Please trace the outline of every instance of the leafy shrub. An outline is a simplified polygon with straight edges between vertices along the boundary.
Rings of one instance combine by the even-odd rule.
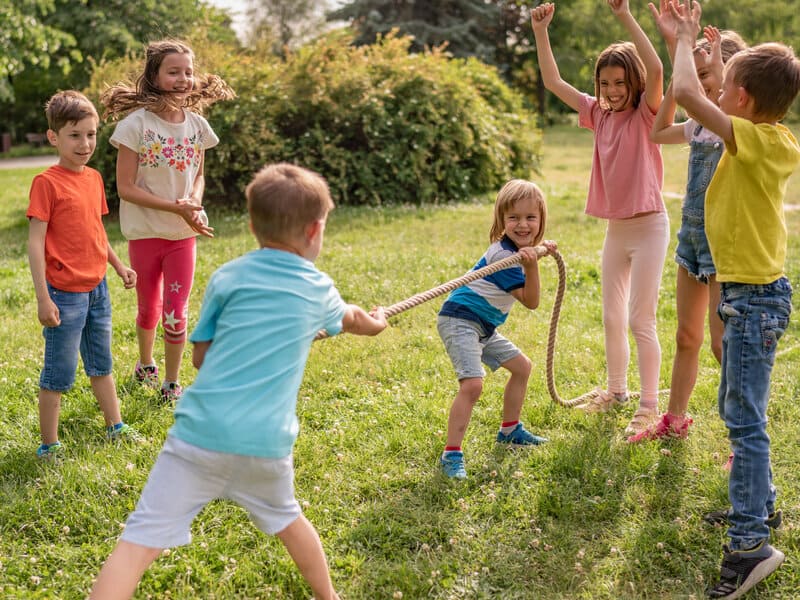
[[[205,70],[220,74],[238,92],[237,100],[217,103],[209,111],[208,118],[221,141],[208,155],[206,165],[206,200],[211,203],[237,205],[253,173],[265,163],[284,161],[300,164],[325,175],[337,203],[355,205],[450,202],[497,190],[510,177],[527,177],[537,168],[541,138],[533,114],[523,108],[522,97],[503,83],[494,69],[474,59],[452,60],[437,48],[424,54],[408,54],[410,38],[390,35],[370,46],[352,47],[350,33],[338,31],[304,47],[281,63],[273,57],[230,53],[219,47],[194,48]],[[97,96],[102,88],[100,81],[112,81],[111,72],[131,67],[129,61],[97,69],[92,91]],[[108,183],[113,180],[113,155],[97,161]],[[100,143],[111,134],[112,127],[103,128]]]

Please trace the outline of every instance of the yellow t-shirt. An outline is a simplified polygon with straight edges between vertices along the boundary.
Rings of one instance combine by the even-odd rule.
[[[768,284],[783,276],[787,241],[787,233],[783,206],[788,178],[800,163],[800,145],[791,132],[783,125],[759,124],[737,117],[731,117],[736,146],[736,154],[732,153],[727,145],[708,188],[705,201],[705,222],[706,232],[719,281],[752,284]]]

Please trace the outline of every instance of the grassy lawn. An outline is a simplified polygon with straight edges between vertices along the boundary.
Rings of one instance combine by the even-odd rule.
[[[544,374],[546,336],[557,272],[553,261],[542,262],[543,303],[537,312],[515,307],[503,331],[533,359],[534,371],[522,417],[532,431],[549,437],[552,443],[523,453],[495,448],[505,374],[489,375],[463,444],[470,478],[457,484],[440,478],[434,466],[443,446],[447,412],[457,385],[434,324],[441,297],[394,317],[391,328],[375,339],[341,336],[314,343],[298,404],[302,430],[295,451],[297,495],[322,538],[338,590],[344,599],[700,598],[707,583],[717,576],[724,531],[703,524],[702,514],[727,505],[727,434],[715,410],[718,368],[709,349],[703,348],[698,384],[689,408],[696,422],[687,441],[628,447],[621,433],[634,407],[603,416],[560,407],[549,400]],[[28,185],[36,170],[0,171],[0,385],[4,415],[0,422],[0,598],[84,598],[135,504],[173,417],[158,405],[155,394],[130,385],[130,374],[136,358],[135,296],[110,275],[114,309],[115,369],[124,418],[150,438],[145,447],[111,446],[103,441],[102,419],[84,375],[63,399],[60,431],[67,455],[61,466],[39,464],[33,454],[39,440],[36,394],[43,347],[26,255]],[[331,216],[319,266],[333,277],[346,300],[364,305],[391,304],[465,273],[485,248],[492,215],[492,199],[457,205],[421,208],[337,209]],[[559,127],[545,131],[545,160],[538,180],[547,194],[550,212],[548,237],[556,239],[567,263],[568,279],[556,353],[556,378],[560,394],[569,399],[605,382],[599,266],[605,224],[582,213],[591,158],[591,135],[575,128]],[[137,598],[308,598],[309,592],[279,542],[256,531],[241,508],[217,502],[202,512],[193,525],[194,543],[165,553],[143,578]],[[800,481],[799,332],[796,318],[781,342],[773,379],[770,412],[774,475],[786,521],[774,543],[788,555],[785,565],[750,597],[792,599],[800,588]],[[686,148],[664,148],[667,203],[673,231],[659,308],[659,329],[663,351],[661,387],[669,387],[675,328],[675,266],[671,259],[686,171]],[[200,241],[190,320],[196,318],[207,278],[219,265],[255,247],[244,216],[210,212],[218,238]],[[800,282],[800,236],[791,235],[787,271],[792,282]],[[128,256],[117,225],[109,222],[109,234],[119,255]],[[800,180],[795,177],[787,203],[800,204]],[[798,232],[800,211],[788,211],[789,232]],[[188,355],[182,375],[185,385],[194,378]],[[635,361],[630,368],[631,389],[638,388]]]

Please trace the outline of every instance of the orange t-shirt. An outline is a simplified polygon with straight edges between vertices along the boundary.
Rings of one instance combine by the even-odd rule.
[[[55,165],[34,178],[30,190],[30,203],[26,214],[28,218],[35,218],[48,223],[45,239],[45,276],[50,285],[63,291],[74,292],[88,292],[95,288],[103,279],[106,273],[108,257],[108,242],[102,219],[108,210],[102,178],[99,172],[86,166],[80,173]]]

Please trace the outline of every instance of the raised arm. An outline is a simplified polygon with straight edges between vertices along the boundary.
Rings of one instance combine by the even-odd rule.
[[[628,0],[607,0],[612,11],[628,32],[643,62],[646,71],[645,98],[647,105],[654,114],[659,108],[663,97],[663,65],[653,45],[631,13],[628,4]]]
[[[555,5],[551,3],[545,3],[538,6],[531,11],[531,22],[535,38],[540,75],[546,88],[572,109],[578,112],[582,93],[561,78],[552,50],[549,39],[548,27],[553,18],[555,10]]]
[[[672,85],[671,82],[667,89],[660,107],[656,115],[650,137],[651,141],[660,144],[678,144],[686,142],[683,124],[674,124],[674,119],[677,105],[672,92]]]
[[[693,52],[694,43],[700,30],[701,9],[699,3],[693,0],[691,11],[679,2],[670,4],[670,8],[678,21],[677,44],[673,77],[673,92],[677,103],[684,107],[693,117],[706,128],[715,133],[723,140],[731,151],[735,153],[735,142],[731,118],[704,94],[696,73]]]

